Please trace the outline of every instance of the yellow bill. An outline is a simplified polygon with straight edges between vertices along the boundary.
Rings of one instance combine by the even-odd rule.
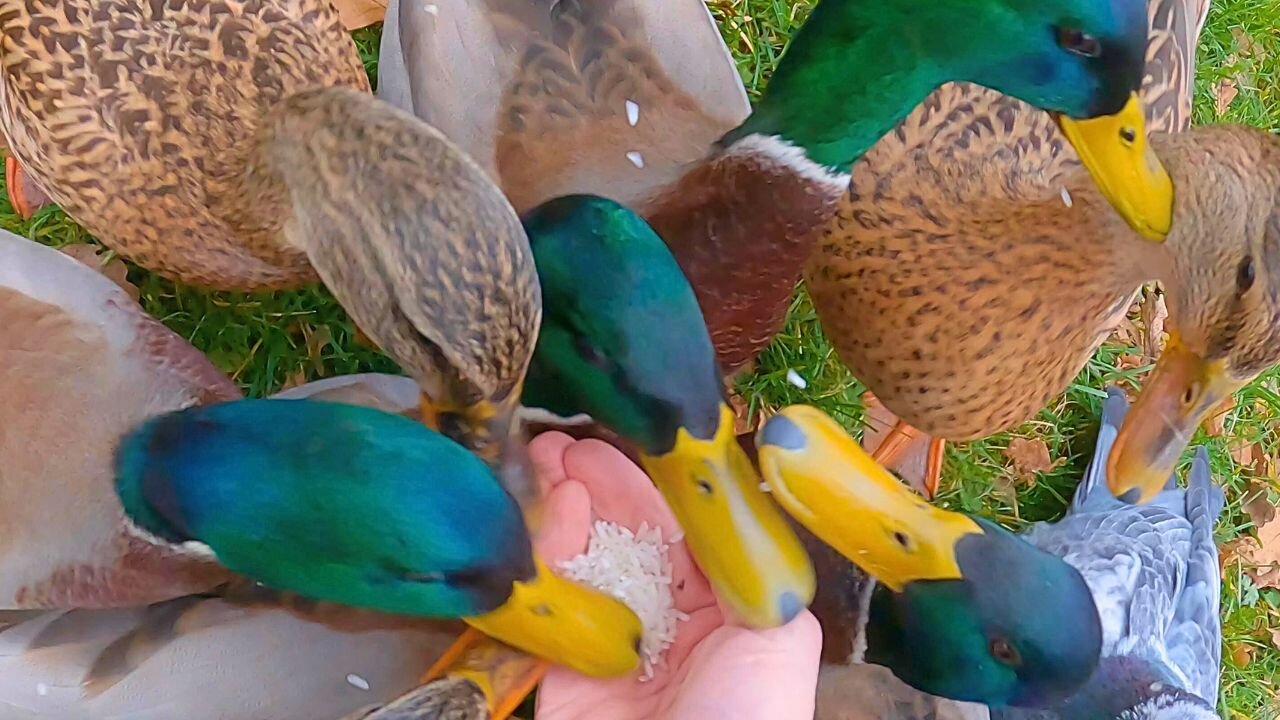
[[[962,538],[984,532],[971,518],[932,506],[883,468],[833,419],[811,406],[795,405],[772,417],[756,435],[760,468],[776,500],[806,528],[887,587],[899,592],[912,581],[958,579],[962,577],[955,548]]]
[[[663,456],[641,455],[642,464],[670,505],[685,534],[686,543],[720,599],[747,625],[763,628],[787,623],[811,603],[816,587],[813,567],[797,536],[772,500],[762,491],[760,478],[734,435],[734,416],[727,404],[723,404],[716,434],[708,441],[693,437],[684,427],[678,430],[674,448]]]
[[[519,649],[593,677],[610,677],[626,674],[638,668],[642,628],[639,619],[625,604],[609,596],[555,575],[541,561],[535,559],[537,573],[531,580],[516,582],[511,596],[506,603],[490,613],[464,618],[466,623],[493,638]]]
[[[1197,428],[1226,398],[1243,384],[1229,376],[1222,361],[1210,362],[1187,349],[1175,335],[1171,337],[1156,366],[1144,384],[1138,400],[1128,411],[1109,456],[1107,468],[1108,484],[1115,495],[1130,502],[1147,503],[1163,488]]]
[[[1172,182],[1166,170],[1148,144],[1142,102],[1134,92],[1119,114],[1083,120],[1057,115],[1056,119],[1063,133],[1076,150],[1101,192],[1128,224],[1137,232],[1149,240],[1162,241],[1171,229],[1174,193]]]

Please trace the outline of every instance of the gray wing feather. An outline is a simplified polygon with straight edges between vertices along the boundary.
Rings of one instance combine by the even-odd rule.
[[[1102,619],[1105,656],[1127,656],[1145,659],[1166,669],[1184,688],[1212,702],[1216,701],[1220,664],[1219,571],[1212,527],[1223,506],[1223,492],[1212,483],[1204,450],[1198,451],[1186,490],[1179,489],[1174,477],[1153,503],[1137,506],[1121,502],[1111,495],[1105,480],[1106,461],[1128,406],[1121,391],[1111,388],[1106,402],[1095,455],[1066,517],[1057,523],[1037,523],[1025,535],[1030,542],[1059,556],[1079,570],[1090,587]]]

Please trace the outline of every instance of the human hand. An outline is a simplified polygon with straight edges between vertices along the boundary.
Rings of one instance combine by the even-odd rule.
[[[674,605],[690,618],[678,624],[676,638],[651,679],[641,682],[638,675],[604,680],[583,676],[561,667],[551,668],[538,691],[537,720],[678,720],[713,717],[780,720],[812,718],[822,638],[817,620],[807,609],[784,627],[761,631],[739,626],[726,619],[706,580],[693,561],[673,514],[648,477],[618,450],[598,440],[576,441],[560,432],[543,433],[531,443],[530,452],[542,494],[545,524],[535,543],[538,553],[553,565],[585,552],[593,522],[603,519],[637,532],[642,522],[661,529],[672,569]]]

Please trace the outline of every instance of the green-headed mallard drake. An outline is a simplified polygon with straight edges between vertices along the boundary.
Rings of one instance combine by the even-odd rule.
[[[1224,506],[1224,492],[1212,482],[1206,450],[1200,447],[1190,467],[1186,489],[1179,488],[1174,475],[1148,505],[1134,505],[1119,500],[1107,489],[1106,468],[1128,407],[1123,391],[1110,387],[1094,457],[1065,517],[1056,523],[1037,523],[1023,536],[1031,543],[1062,558],[1080,571],[1090,587],[1102,618],[1103,646],[1100,664],[1086,685],[1061,705],[1039,713],[993,710],[992,720],[1213,720],[1219,692],[1222,644],[1220,605],[1221,578],[1213,527]]]
[[[146,314],[123,289],[92,268],[52,248],[0,231],[0,376],[0,394],[6,397],[0,417],[0,528],[0,608],[115,607],[155,602],[209,589],[227,580],[227,572],[206,559],[183,556],[143,543],[126,532],[123,512],[112,486],[111,460],[117,438],[124,432],[153,414],[241,396],[236,386],[191,345]]]
[[[1070,382],[1125,311],[1141,282],[1158,278],[1168,292],[1171,341],[1112,454],[1119,494],[1139,486],[1144,498],[1160,489],[1197,424],[1227,395],[1280,358],[1280,308],[1275,291],[1280,265],[1280,210],[1274,189],[1280,176],[1280,145],[1272,135],[1242,128],[1204,127],[1188,131],[1195,43],[1208,6],[1202,0],[1153,0],[1145,103],[1158,130],[1151,142],[1176,181],[1175,223],[1165,243],[1146,242],[1119,220],[1059,140],[1052,122],[1029,106],[969,84],[944,87],[855,167],[851,188],[806,269],[807,284],[826,333],[842,359],[901,420],[934,436],[960,440],[986,436],[1027,419]]]
[[[775,498],[801,526],[813,533],[811,545],[819,575],[819,595],[812,608],[823,626],[825,662],[835,665],[853,661],[884,665],[910,686],[933,695],[995,706],[1048,707],[1072,695],[1084,684],[1096,667],[1104,638],[1099,617],[1085,579],[1070,564],[989,521],[933,507],[882,467],[833,419],[813,407],[791,406],[766,421],[755,439],[761,470]]]
[[[182,281],[230,290],[297,284],[318,274],[364,332],[420,384],[426,422],[503,467],[501,477],[520,501],[534,496],[512,421],[539,328],[542,301],[529,243],[518,217],[485,173],[436,130],[370,95],[353,45],[327,0],[256,1],[229,5],[204,0],[156,6],[134,0],[78,0],[48,5],[0,1],[0,35],[13,50],[0,59],[5,87],[0,120],[20,165],[64,208],[108,245],[148,268]],[[656,456],[655,474],[685,522],[691,543],[726,600],[753,625],[777,625],[812,593],[811,569],[776,509],[755,497],[759,481],[724,428],[728,407],[723,401],[708,418],[705,387],[687,408],[678,394],[628,409],[648,413],[659,435],[636,438]],[[553,213],[546,232],[591,210],[591,203],[567,203]],[[711,368],[693,364],[694,383],[718,382]],[[608,343],[608,315],[587,339]],[[122,47],[120,59],[94,54],[103,47]],[[630,232],[632,227],[617,222],[603,233]],[[592,397],[606,404],[614,398],[603,388]],[[613,373],[614,384],[624,388],[629,378]],[[604,417],[607,407],[579,408]]]
[[[559,578],[534,558],[522,513],[486,463],[456,443],[408,418],[357,405],[279,399],[238,401],[188,409],[149,420],[123,438],[115,457],[116,488],[133,532],[140,539],[184,553],[212,557],[231,570],[268,587],[316,600],[410,616],[461,618],[492,636],[544,657],[572,657],[568,664],[588,673],[610,675],[631,671],[638,663],[639,621],[623,604]]]
[[[637,0],[535,2],[520,0],[404,2],[389,2],[378,75],[380,96],[432,123],[479,161],[521,212],[557,195],[586,192],[609,196],[639,210],[671,247],[697,292],[723,367],[731,372],[751,360],[780,327],[803,263],[848,186],[848,167],[943,82],[962,79],[989,86],[1054,112],[1116,206],[1143,233],[1158,238],[1168,230],[1171,190],[1166,173],[1145,152],[1145,129],[1136,93],[1141,82],[1145,27],[1140,4],[1132,0],[1087,0],[946,2],[823,0],[796,36],[753,113],[733,63],[704,4],[700,0],[660,3]],[[1112,116],[1087,122],[1067,119]]]

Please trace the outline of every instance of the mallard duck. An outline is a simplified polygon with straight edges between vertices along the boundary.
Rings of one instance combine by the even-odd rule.
[[[231,5],[202,1],[154,8],[136,0],[78,0],[46,6],[0,0],[1,35],[13,50],[0,59],[6,91],[0,120],[21,167],[65,209],[109,246],[150,269],[181,281],[225,289],[251,289],[298,283],[318,274],[367,336],[415,378],[423,392],[423,420],[499,466],[506,486],[524,503],[535,496],[512,423],[538,332],[542,301],[528,240],[517,215],[483,171],[432,127],[371,97],[355,49],[328,0],[255,1]],[[681,406],[675,412],[662,402],[634,405],[663,435],[640,438],[655,456],[654,474],[682,513],[691,542],[726,600],[753,625],[776,625],[798,610],[812,591],[811,569],[777,510],[758,498],[758,480],[723,426],[732,415],[723,401],[708,418],[705,389],[695,398],[660,396]],[[553,225],[592,210],[580,200],[560,207]],[[120,62],[99,61],[92,48],[127,47]],[[586,340],[605,342],[612,328],[591,324]],[[695,362],[690,371],[709,384],[715,373]],[[615,395],[596,393],[594,400],[611,404]],[[630,232],[632,227],[616,223],[607,232]],[[603,417],[605,408],[579,408]]]
[[[936,437],[960,440],[985,436],[1027,419],[1069,383],[1125,311],[1141,282],[1158,278],[1168,291],[1171,340],[1112,456],[1118,493],[1140,486],[1142,498],[1159,491],[1197,424],[1228,394],[1280,358],[1275,252],[1277,207],[1273,190],[1280,168],[1276,139],[1259,131],[1209,126],[1180,133],[1188,125],[1195,43],[1208,3],[1192,0],[1160,0],[1149,5],[1152,33],[1144,101],[1158,130],[1152,144],[1176,180],[1175,223],[1165,243],[1145,242],[1119,220],[1059,139],[1052,122],[1029,106],[972,85],[947,85],[855,166],[851,187],[806,268],[806,281],[828,338],[842,359],[902,421]]]
[[[1062,558],[1079,569],[1092,591],[1103,622],[1103,646],[1100,664],[1084,688],[1059,706],[1041,713],[993,710],[992,720],[1213,720],[1219,691],[1222,643],[1220,605],[1221,579],[1213,527],[1226,502],[1221,488],[1212,483],[1206,449],[1200,447],[1190,467],[1186,489],[1179,488],[1174,475],[1148,505],[1134,505],[1119,500],[1109,492],[1105,476],[1109,453],[1113,451],[1128,405],[1123,391],[1110,387],[1094,456],[1065,517],[1057,523],[1036,523],[1024,536],[1032,544]]]
[[[457,636],[456,628],[393,617],[365,618],[358,624],[351,622],[352,611],[344,609],[342,625],[328,624],[297,607],[244,604],[219,597],[188,596],[145,607],[93,610],[87,609],[46,611],[8,627],[0,620],[0,713],[8,720],[98,720],[109,717],[137,720],[244,720],[314,720],[340,717],[390,700],[417,684],[421,671]]]
[[[199,404],[239,398],[239,389],[196,350],[147,315],[122,289],[93,269],[53,249],[6,233],[0,233],[0,314],[8,331],[0,345],[5,362],[4,390],[11,400],[0,445],[8,462],[1,487],[8,541],[0,555],[5,578],[0,608],[90,608],[136,606],[205,591],[223,592],[232,575],[208,556],[175,550],[171,543],[149,544],[130,531],[111,481],[113,451],[120,436],[150,416]],[[79,450],[60,454],[51,462],[45,448],[72,438]],[[301,398],[326,389],[303,386],[288,393]],[[431,657],[424,657],[415,674],[427,669]],[[635,653],[624,638],[625,655]],[[614,607],[613,601],[599,597],[606,607]],[[563,627],[553,635],[569,636]]]
[[[534,558],[522,514],[487,464],[454,442],[412,420],[357,405],[278,399],[237,401],[187,409],[150,419],[122,439],[115,459],[116,487],[132,531],[139,539],[180,552],[212,557],[228,569],[273,589],[348,606],[419,617],[459,617],[493,637],[545,657],[570,657],[569,665],[590,674],[616,675],[638,665],[639,620],[620,602],[559,578]],[[475,518],[484,518],[483,531],[476,531]]]
[[[996,706],[1049,707],[1074,694],[1097,666],[1103,638],[1099,615],[1082,574],[1066,562],[989,521],[933,507],[881,466],[832,418],[810,406],[790,406],[767,420],[754,441],[762,472],[774,497],[800,525],[811,532],[819,574],[819,598],[813,607],[824,631],[824,659],[830,663],[865,662],[885,666],[911,687],[941,697]]]
[[[208,559],[183,556],[137,541],[125,531],[123,512],[111,485],[111,459],[116,438],[151,414],[240,397],[237,387],[192,346],[145,313],[123,289],[92,268],[54,249],[0,230],[0,314],[5,330],[0,336],[0,392],[7,398],[0,413],[0,455],[5,459],[0,478],[0,524],[4,529],[0,552],[0,608],[111,607],[145,604],[207,590],[227,580],[226,572]]]
[[[823,1],[796,35],[754,112],[714,22],[702,1],[656,3],[639,0],[536,2],[517,0],[391,2],[383,32],[378,95],[432,123],[469,153],[496,179],[521,212],[553,196],[581,192],[603,194],[639,210],[669,244],[697,292],[722,365],[729,372],[746,365],[780,327],[803,263],[848,185],[849,166],[944,80],[976,81],[1053,111],[1126,219],[1155,239],[1167,232],[1171,191],[1166,173],[1147,154],[1138,91],[1145,26],[1136,3],[1101,0],[1056,0],[1032,5],[1001,0],[958,3]]]

